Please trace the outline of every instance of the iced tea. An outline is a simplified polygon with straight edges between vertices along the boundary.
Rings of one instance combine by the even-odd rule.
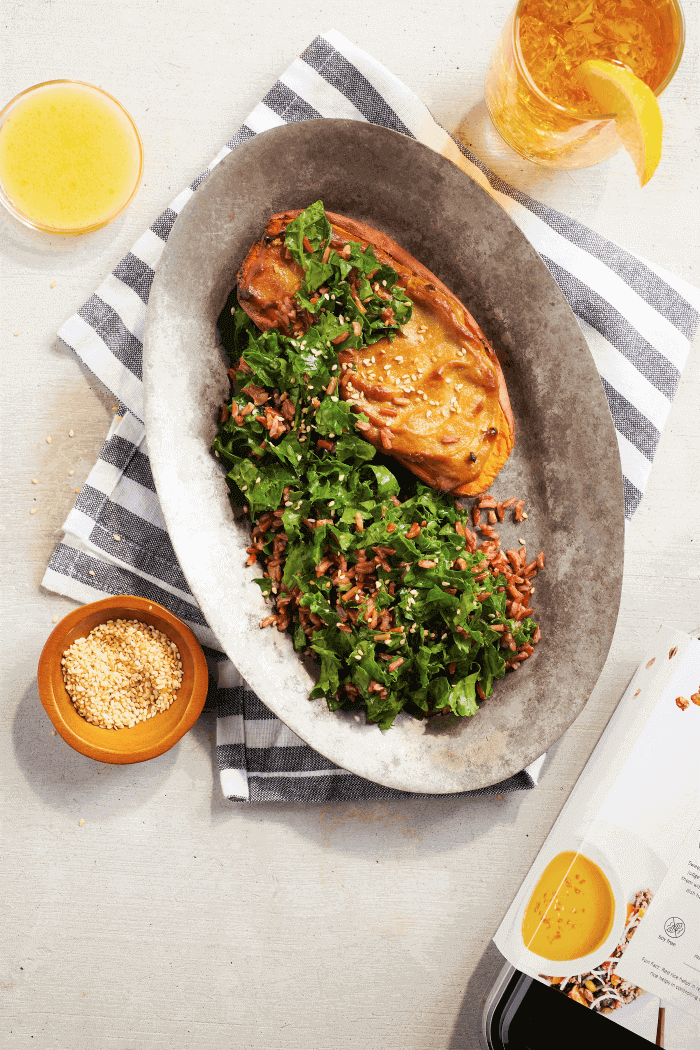
[[[485,86],[486,103],[493,122],[505,141],[525,158],[552,167],[585,167],[607,158],[621,147],[613,114],[600,114],[592,97],[577,82],[575,71],[587,58],[603,59],[629,68],[658,95],[670,81],[681,58],[684,36],[683,17],[677,0],[520,0],[505,26],[491,60]]]

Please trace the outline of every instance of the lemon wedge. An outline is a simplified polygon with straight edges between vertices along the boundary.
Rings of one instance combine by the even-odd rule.
[[[657,99],[650,87],[629,70],[610,62],[597,59],[591,59],[583,63],[576,71],[580,82],[601,107],[601,112],[616,114],[617,129],[624,146],[633,159],[641,187],[645,185],[655,172],[661,157],[663,122]]]

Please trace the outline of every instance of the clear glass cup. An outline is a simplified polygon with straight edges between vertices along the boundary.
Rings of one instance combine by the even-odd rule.
[[[610,157],[623,146],[616,129],[615,114],[581,114],[550,99],[536,83],[524,59],[520,39],[520,24],[521,12],[528,0],[519,0],[504,26],[491,59],[485,82],[486,105],[493,124],[506,143],[528,161],[554,168],[579,168],[594,165]],[[658,97],[671,81],[681,60],[685,37],[685,26],[682,11],[677,0],[662,0],[673,23],[673,53],[668,56],[668,71],[654,92]]]
[[[18,94],[0,111],[0,203],[25,226],[53,234],[70,235],[83,234],[107,225],[123,212],[136,194],[143,172],[143,149],[136,125],[122,105],[108,93],[92,85],[72,80],[54,80],[35,85]]]

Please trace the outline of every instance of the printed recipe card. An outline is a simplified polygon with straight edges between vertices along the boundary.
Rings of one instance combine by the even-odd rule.
[[[594,1010],[655,1043],[660,1006],[665,1010],[667,1050],[700,1047],[700,641],[674,630],[661,628],[647,657],[642,662],[496,934],[494,943],[514,967]]]

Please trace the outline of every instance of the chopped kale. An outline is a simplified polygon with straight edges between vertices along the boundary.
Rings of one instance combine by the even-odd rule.
[[[257,544],[250,547],[251,559],[264,563],[283,549],[276,571],[257,581],[266,597],[295,612],[287,624],[298,650],[312,650],[320,662],[320,677],[310,697],[325,698],[330,708],[364,709],[367,719],[388,730],[401,710],[419,718],[440,711],[464,718],[477,712],[477,692],[488,698],[495,680],[503,676],[510,651],[501,646],[504,629],[519,646],[531,640],[537,628],[531,619],[506,618],[505,576],[494,576],[482,552],[469,550],[464,538],[469,514],[453,500],[414,479],[404,485],[398,463],[388,466],[356,428],[357,421],[367,419],[338,397],[339,350],[359,349],[393,333],[411,317],[411,304],[391,267],[379,263],[371,248],[353,244],[341,254],[330,248],[331,229],[321,202],[316,202],[287,226],[285,240],[290,252],[306,273],[296,302],[313,316],[313,325],[297,339],[276,331],[260,332],[231,295],[218,325],[236,377],[212,449],[225,466],[233,504],[247,507]]]

